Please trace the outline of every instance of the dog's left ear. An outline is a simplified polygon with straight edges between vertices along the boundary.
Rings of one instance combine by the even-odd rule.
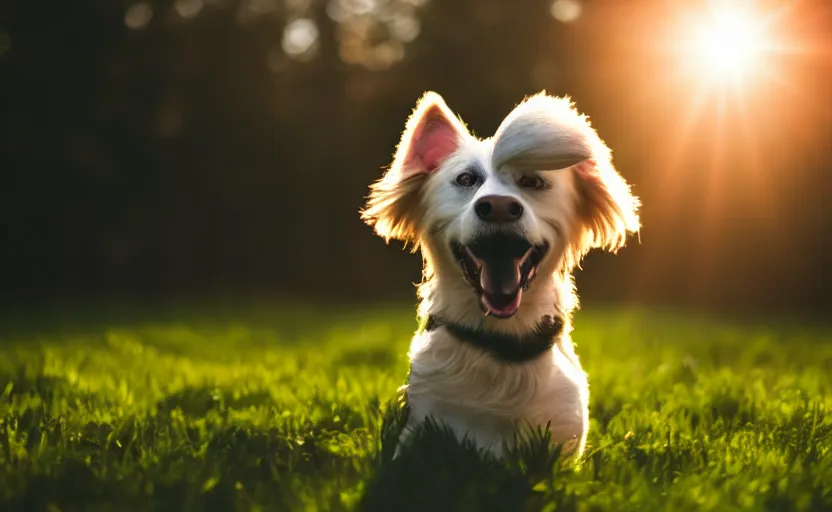
[[[606,154],[599,159],[588,159],[572,167],[575,174],[578,192],[578,227],[572,246],[575,262],[591,249],[599,248],[614,252],[623,247],[629,234],[639,230],[639,217],[637,212],[640,205],[639,199],[631,193],[630,187],[613,166]],[[596,148],[597,152],[608,153],[605,147],[600,151]]]
[[[418,245],[419,205],[420,192],[425,180],[439,169],[442,165],[458,148],[463,137],[468,133],[461,121],[454,116],[439,94],[428,92],[418,102],[407,123],[392,164],[384,176],[370,187],[370,194],[360,217],[374,228],[377,234],[386,240],[395,239],[413,243],[414,251]]]
[[[592,127],[587,118],[578,112],[568,97],[552,97],[542,92],[526,99],[509,114],[498,129],[494,139],[493,164],[498,168],[505,166],[519,171],[532,170],[562,170],[574,173],[577,191],[577,222],[571,231],[565,262],[566,269],[573,268],[590,249],[599,248],[615,251],[624,245],[628,234],[639,229],[638,208],[640,204],[638,198],[631,194],[629,186],[612,165],[611,152]]]

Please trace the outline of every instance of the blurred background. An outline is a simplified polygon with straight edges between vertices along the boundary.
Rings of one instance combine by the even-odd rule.
[[[478,136],[489,136],[517,102],[538,90],[571,95],[614,152],[615,163],[643,201],[642,233],[617,255],[591,254],[576,277],[583,302],[653,304],[724,310],[828,312],[832,299],[828,278],[832,256],[832,7],[827,0],[786,0],[774,2],[673,2],[664,0],[186,0],[2,0],[0,8],[0,294],[9,305],[75,299],[198,297],[260,297],[317,302],[414,301],[421,259],[379,239],[357,216],[370,183],[381,176],[416,99],[427,89],[438,91]]]

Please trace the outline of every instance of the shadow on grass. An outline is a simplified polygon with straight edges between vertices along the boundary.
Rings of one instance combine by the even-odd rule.
[[[558,510],[574,510],[577,504],[574,497],[558,491],[556,480],[561,473],[569,472],[568,462],[560,457],[560,447],[552,447],[550,435],[539,429],[502,461],[477,448],[469,441],[459,442],[452,431],[429,420],[412,434],[405,448],[394,458],[395,449],[406,418],[406,409],[396,406],[390,408],[384,420],[382,431],[380,452],[376,460],[375,472],[359,505],[359,510],[374,511],[432,510],[470,511],[541,510],[547,500],[552,501],[552,491],[557,493]]]

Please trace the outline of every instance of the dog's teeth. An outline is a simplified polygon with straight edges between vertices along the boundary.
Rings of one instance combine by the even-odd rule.
[[[480,259],[476,257],[476,256],[470,248],[466,246],[465,250],[476,266],[478,270],[482,268],[482,263]]]
[[[527,261],[533,252],[535,248],[534,247],[530,247],[526,252],[520,259],[518,263],[518,267],[522,267]]]
[[[480,280],[479,284],[481,289],[485,290],[488,288],[487,284],[487,277],[485,272],[480,273]]]

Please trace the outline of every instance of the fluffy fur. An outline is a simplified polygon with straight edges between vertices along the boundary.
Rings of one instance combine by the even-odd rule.
[[[587,251],[595,247],[615,251],[623,246],[629,233],[639,230],[638,201],[611,163],[611,152],[568,98],[555,98],[542,93],[523,100],[503,121],[493,137],[481,140],[471,135],[438,94],[429,91],[421,98],[408,121],[390,168],[372,187],[361,217],[385,240],[398,239],[423,254],[423,280],[418,289],[420,315],[440,315],[447,321],[499,332],[521,334],[533,330],[543,315],[561,314],[567,328],[550,353],[521,364],[508,364],[454,338],[444,329],[417,332],[410,347],[411,372],[405,389],[410,412],[406,434],[429,416],[449,426],[460,438],[467,437],[499,457],[510,445],[519,427],[548,425],[554,440],[578,455],[583,451],[588,427],[587,406],[589,394],[587,379],[570,340],[570,315],[578,303],[571,274]],[[547,244],[548,250],[538,266],[535,279],[522,293],[517,311],[504,319],[483,313],[482,298],[468,280],[451,248],[453,244],[465,244],[503,228],[479,219],[474,207],[479,198],[496,195],[513,198],[522,205],[524,214],[509,227],[533,244]],[[477,186],[458,186],[461,172],[478,176]],[[547,186],[532,190],[521,185],[531,179],[541,180]]]

